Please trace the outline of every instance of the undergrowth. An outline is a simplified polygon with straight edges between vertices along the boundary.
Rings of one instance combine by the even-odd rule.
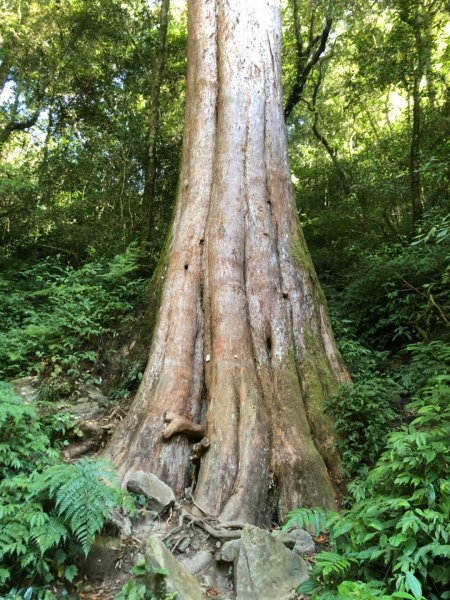
[[[49,431],[41,422],[33,407],[23,403],[5,383],[0,385],[0,592],[7,593],[12,582],[32,586],[24,589],[43,586],[39,593],[41,597],[51,597],[51,593],[44,587],[54,581],[72,582],[77,573],[77,559],[87,555],[97,533],[101,530],[113,510],[133,511],[131,498],[120,489],[116,475],[111,465],[102,459],[83,459],[73,464],[63,463],[57,450],[53,447]]]
[[[349,486],[354,503],[348,511],[326,515],[321,511],[299,509],[288,516],[287,528],[294,523],[309,526],[314,522],[320,529],[329,529],[332,553],[318,553],[311,580],[299,587],[301,592],[322,600],[381,598],[401,598],[415,600],[444,600],[450,598],[450,573],[448,567],[450,556],[450,450],[448,443],[450,436],[450,374],[431,377],[426,386],[407,408],[413,417],[410,423],[389,435],[385,449],[375,466],[364,479],[357,480]]]
[[[0,378],[9,379],[29,374],[36,374],[56,377],[67,376],[72,380],[79,378],[89,381],[95,379],[102,339],[106,335],[114,335],[114,329],[118,322],[128,318],[136,304],[142,300],[145,280],[139,276],[141,252],[137,244],[132,244],[125,252],[110,259],[100,258],[91,250],[91,260],[77,268],[64,262],[61,257],[48,258],[32,265],[7,263],[0,277]]]

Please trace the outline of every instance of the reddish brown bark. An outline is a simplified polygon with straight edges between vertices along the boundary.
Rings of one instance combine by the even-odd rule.
[[[277,0],[192,0],[189,4],[188,78],[184,145],[177,208],[168,248],[152,285],[164,285],[146,373],[132,407],[112,439],[108,451],[125,480],[135,468],[158,473],[179,495],[190,482],[190,438],[182,433],[163,439],[164,415],[168,411],[205,425],[210,447],[202,459],[195,490],[196,503],[210,513],[225,519],[263,523],[297,505],[335,505],[329,472],[338,472],[339,462],[333,447],[333,422],[323,414],[323,399],[348,377],[336,351],[323,297],[297,221],[289,170],[280,81],[281,41],[280,11]]]

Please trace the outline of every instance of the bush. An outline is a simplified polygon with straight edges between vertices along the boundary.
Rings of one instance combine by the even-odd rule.
[[[387,374],[382,374],[378,368],[378,364],[386,360],[386,353],[372,351],[356,340],[352,331],[352,323],[348,320],[340,320],[334,319],[338,346],[351,372],[353,382],[341,385],[335,395],[326,401],[326,409],[334,418],[338,435],[337,447],[342,458],[344,475],[348,477],[363,475],[374,464],[384,448],[386,437],[400,420],[400,386]]]
[[[75,464],[64,464],[32,407],[25,405],[22,400],[14,396],[9,386],[2,384],[0,388],[0,565],[0,593],[11,580],[47,584],[55,578],[71,582],[77,573],[74,561],[78,556],[87,555],[97,532],[101,530],[112,510],[121,507],[131,510],[132,506],[129,496],[120,490],[114,471],[107,462],[97,459],[84,459]]]
[[[425,342],[444,337],[449,324],[448,317],[450,305],[449,281],[450,273],[450,230],[448,218],[437,213],[431,212],[424,217],[417,236],[410,244],[400,243],[381,246],[376,251],[365,251],[337,283],[339,291],[339,313],[353,316],[357,334],[363,343],[369,343],[379,349],[399,348],[408,343]]]
[[[450,553],[450,452],[448,444],[450,437],[450,375],[444,374],[431,379],[419,397],[412,402],[408,409],[416,416],[411,423],[390,434],[386,449],[374,469],[370,471],[366,479],[350,486],[355,502],[351,509],[340,515],[329,515],[325,525],[330,528],[331,541],[335,555],[334,559],[318,556],[314,573],[318,586],[315,598],[366,598],[373,592],[373,597],[390,592],[393,597],[435,600],[450,598],[450,573],[447,566]],[[336,595],[336,589],[340,591],[345,580],[348,595]],[[354,594],[349,596],[349,582],[353,583]],[[365,588],[358,584],[365,581]]]
[[[80,377],[88,379],[93,377],[98,359],[101,336],[113,333],[113,327],[129,313],[143,296],[144,280],[136,276],[139,269],[140,252],[137,245],[131,245],[126,251],[110,260],[96,258],[95,253],[91,252],[92,260],[78,268],[63,262],[60,257],[47,259],[31,266],[18,265],[0,278],[0,317],[0,377],[11,378],[31,373],[64,374],[73,379]]]

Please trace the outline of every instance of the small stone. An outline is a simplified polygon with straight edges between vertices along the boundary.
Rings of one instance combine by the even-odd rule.
[[[287,548],[292,549],[294,548],[296,540],[293,538],[289,532],[281,530],[276,530],[272,532],[272,534],[275,538],[283,543]]]
[[[220,549],[216,554],[216,560],[226,562],[235,562],[237,559],[239,554],[241,543],[240,539],[236,539],[224,543]]]
[[[186,535],[177,547],[178,551],[182,553],[184,553],[189,547],[192,543],[192,539]]]
[[[127,487],[128,491],[144,496],[147,500],[148,509],[155,511],[159,514],[163,512],[169,507],[173,505],[175,501],[175,495],[171,488],[163,482],[155,475],[151,473],[146,473],[142,471],[137,471],[132,474],[127,483]]]
[[[212,553],[204,550],[188,558],[185,558],[180,561],[187,571],[193,575],[196,575],[209,567],[214,560],[214,557]]]
[[[289,534],[295,543],[293,549],[294,552],[301,556],[305,554],[311,554],[315,552],[315,544],[311,535],[307,531],[300,529],[295,529]]]

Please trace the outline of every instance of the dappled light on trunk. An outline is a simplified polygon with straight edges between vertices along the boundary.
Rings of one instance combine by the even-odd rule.
[[[194,491],[195,503],[208,513],[229,521],[235,519],[266,524],[295,505],[334,507],[335,501],[331,478],[339,476],[339,459],[333,445],[334,431],[332,420],[322,412],[324,399],[335,391],[338,383],[349,379],[334,344],[326,307],[298,222],[289,170],[281,88],[281,13],[277,1],[195,1],[189,3],[188,79],[183,154],[176,213],[166,249],[151,285],[163,289],[147,368],[130,411],[117,430],[107,450],[125,481],[135,469],[156,473],[180,496],[192,482],[191,444],[204,432],[210,444],[201,461]]]

